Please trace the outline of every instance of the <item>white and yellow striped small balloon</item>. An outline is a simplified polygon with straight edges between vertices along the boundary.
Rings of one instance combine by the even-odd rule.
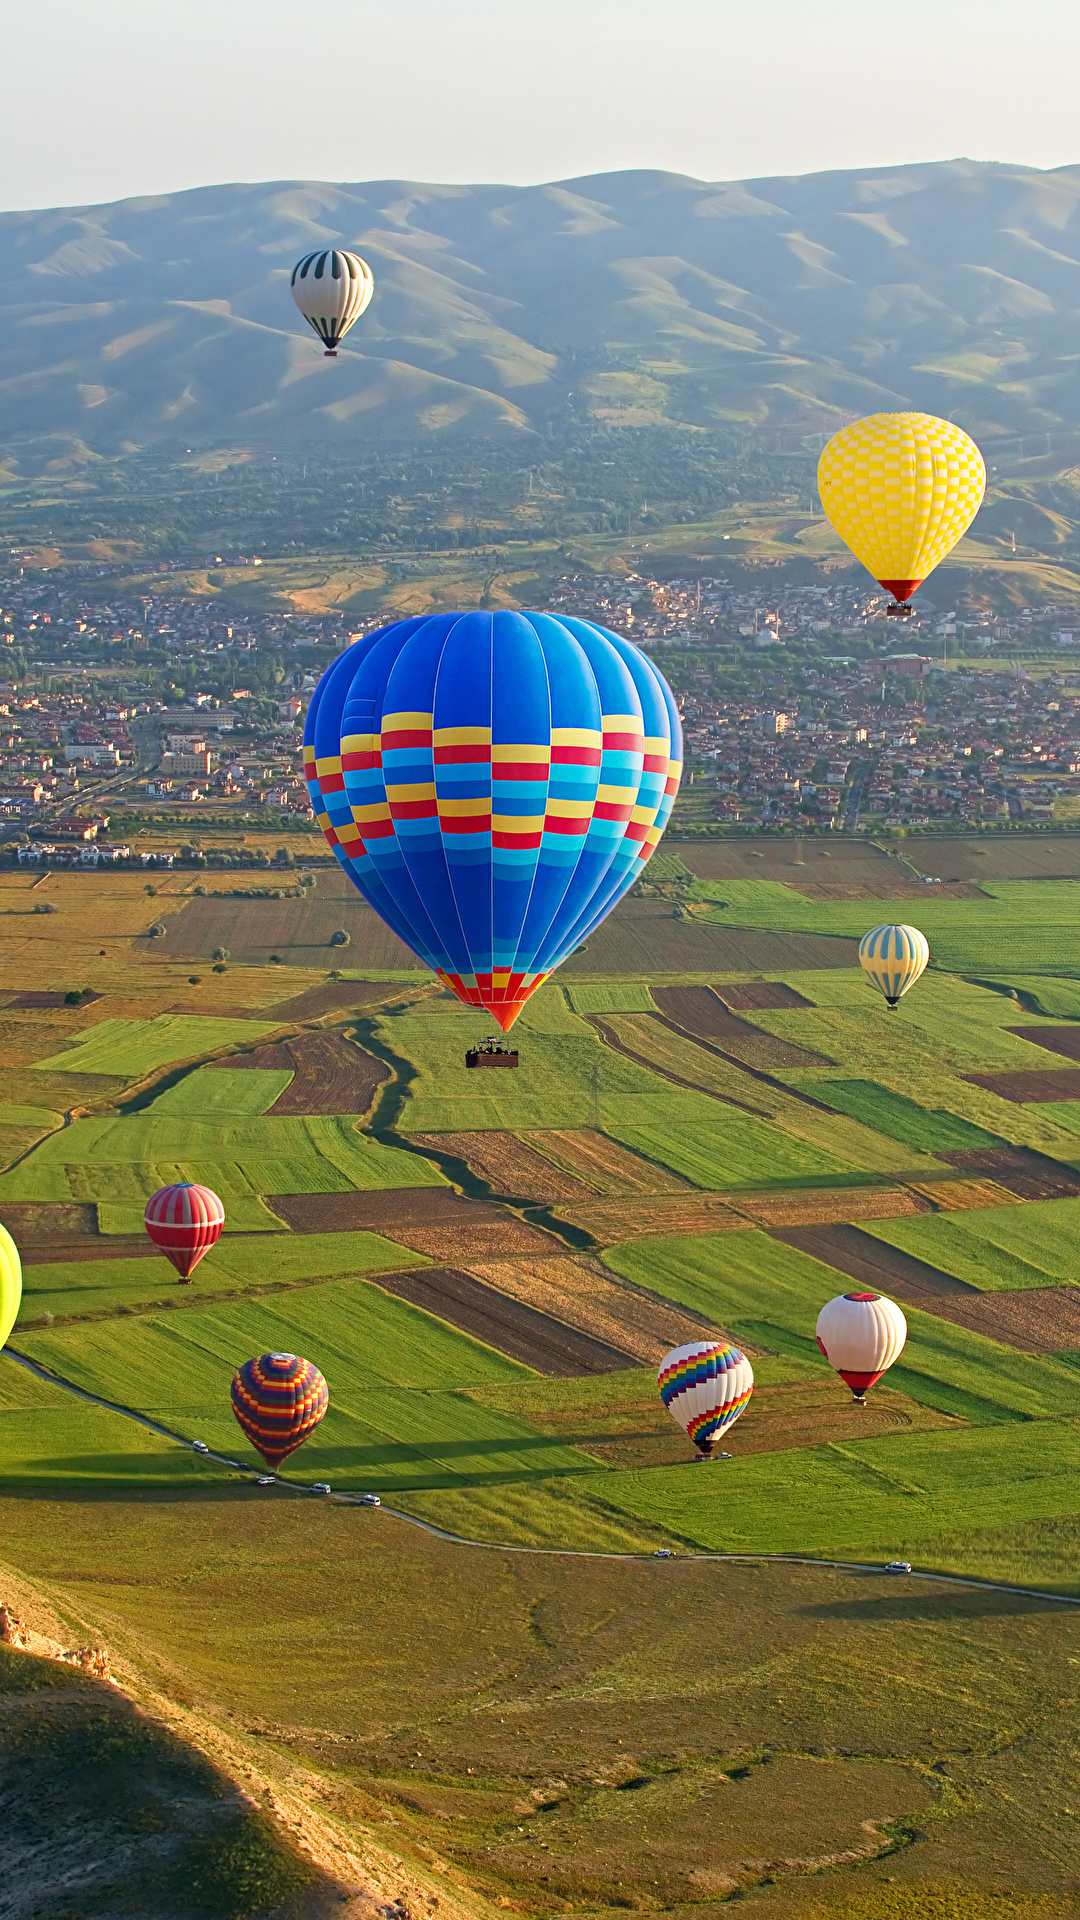
[[[876,413],[840,429],[828,442],[818,462],[818,485],[824,513],[849,549],[897,602],[904,603],[967,530],[983,501],[987,471],[976,444],[963,430],[947,421],[920,412]]]
[[[887,924],[875,927],[864,935],[859,948],[860,964],[874,986],[882,993],[891,1009],[895,1009],[899,1000],[922,975],[929,961],[929,945],[923,933],[912,926],[901,924]]]

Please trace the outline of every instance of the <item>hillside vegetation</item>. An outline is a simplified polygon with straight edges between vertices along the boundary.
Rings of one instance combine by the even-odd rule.
[[[1036,169],[963,161],[720,184],[642,170],[533,187],[293,182],[219,186],[104,205],[0,216],[0,269],[6,289],[0,343],[7,444],[45,435],[73,436],[99,454],[148,443],[246,445],[314,436],[329,446],[457,432],[526,434],[576,406],[624,425],[674,421],[822,431],[846,415],[910,404],[953,416],[982,438],[1074,429],[1080,408],[1073,319],[1080,268],[1080,168]],[[330,243],[359,248],[375,270],[376,299],[331,370],[289,300],[288,273],[301,254]]]

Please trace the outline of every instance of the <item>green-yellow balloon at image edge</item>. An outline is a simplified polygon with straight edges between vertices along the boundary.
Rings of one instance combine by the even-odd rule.
[[[21,1302],[22,1286],[21,1263],[17,1246],[8,1231],[0,1224],[0,1348],[5,1344],[16,1320]]]

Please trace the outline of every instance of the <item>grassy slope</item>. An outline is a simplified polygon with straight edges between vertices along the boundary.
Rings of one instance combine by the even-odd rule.
[[[370,1232],[330,1232],[322,1234],[260,1236],[257,1242],[242,1238],[225,1239],[200,1262],[190,1285],[180,1289],[175,1271],[165,1259],[122,1258],[35,1264],[24,1267],[20,1327],[37,1322],[43,1314],[75,1318],[155,1305],[184,1309],[210,1294],[309,1282],[429,1264],[424,1257]]]
[[[1080,1200],[1064,1199],[954,1214],[861,1223],[864,1230],[984,1290],[1039,1287],[1080,1280]]]
[[[582,1471],[590,1464],[572,1449],[539,1434],[528,1422],[470,1399],[459,1390],[488,1381],[530,1380],[530,1372],[421,1311],[358,1281],[314,1286],[264,1301],[202,1307],[162,1319],[111,1321],[20,1335],[19,1348],[91,1392],[136,1407],[167,1426],[255,1464],[232,1419],[227,1389],[235,1367],[260,1350],[302,1351],[323,1370],[331,1390],[331,1411],[289,1470],[303,1478],[316,1477],[353,1488],[451,1484],[459,1475],[479,1482]]]
[[[43,1070],[120,1075],[133,1081],[161,1066],[248,1040],[253,1043],[273,1029],[272,1023],[164,1013],[151,1020],[106,1019],[97,1023],[84,1038],[80,1037],[58,1055],[34,1063]]]

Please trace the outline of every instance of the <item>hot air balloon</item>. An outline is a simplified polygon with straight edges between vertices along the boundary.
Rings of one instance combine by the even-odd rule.
[[[891,1300],[874,1292],[856,1291],[832,1299],[820,1311],[816,1326],[817,1344],[828,1361],[851,1388],[855,1400],[863,1405],[866,1390],[878,1381],[900,1356],[907,1339],[907,1322],[901,1309]]]
[[[663,1358],[658,1373],[658,1387],[665,1407],[697,1447],[702,1458],[710,1458],[716,1439],[744,1412],[753,1391],[754,1377],[749,1360],[735,1347],[702,1339],[675,1348]]]
[[[144,1215],[145,1228],[150,1238],[176,1268],[183,1283],[188,1282],[194,1269],[220,1237],[225,1221],[225,1209],[220,1199],[211,1189],[184,1181],[156,1190],[147,1203]]]
[[[320,1371],[308,1360],[288,1353],[266,1353],[245,1363],[234,1376],[231,1387],[232,1410],[246,1437],[274,1471],[313,1432],[325,1415],[329,1400],[327,1384]]]
[[[16,1245],[9,1232],[0,1225],[0,1349],[4,1346],[17,1317],[21,1300],[22,1285],[20,1256]]]
[[[915,590],[965,533],[982,503],[987,475],[981,453],[968,435],[951,423],[920,412],[873,414],[839,430],[828,442],[819,460],[818,483],[823,510],[837,533],[895,602],[887,611],[897,615]]]
[[[323,249],[307,255],[296,264],[291,277],[291,289],[294,300],[301,313],[324,343],[327,357],[335,357],[338,345],[373,297],[374,281],[370,268],[358,255],[339,249]]]
[[[860,964],[872,983],[884,996],[890,1010],[896,1011],[899,1000],[922,975],[929,961],[929,947],[925,936],[916,928],[902,924],[888,924],[873,928],[862,937],[859,949]]]
[[[643,871],[670,815],[681,772],[681,733],[675,701],[662,676],[633,644],[588,622],[539,613],[473,612],[406,619],[356,640],[324,674],[309,704],[303,758],[314,813],[345,872],[384,921],[466,1006],[483,1008],[507,1032],[531,994],[607,915]]]

